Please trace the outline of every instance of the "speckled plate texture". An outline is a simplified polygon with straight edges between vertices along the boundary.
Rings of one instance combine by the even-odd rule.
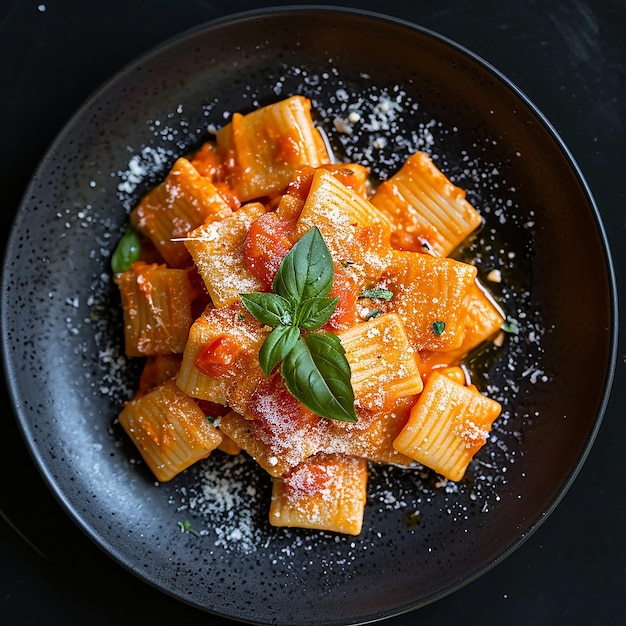
[[[3,275],[2,331],[5,365],[17,417],[36,464],[67,513],[111,557],[146,581],[182,601],[220,615],[256,624],[355,624],[377,620],[423,606],[473,580],[515,549],[556,505],[576,475],[598,430],[611,381],[615,354],[616,299],[612,267],[597,209],[577,166],[549,123],[510,82],[476,56],[442,37],[414,25],[366,13],[309,7],[249,13],[201,26],[148,53],[108,82],[78,111],[44,157],[26,193],[11,234]],[[110,255],[137,200],[163,177],[176,158],[195,148],[236,111],[244,112],[295,93],[312,98],[315,119],[338,155],[370,165],[374,178],[387,178],[413,150],[425,150],[482,213],[486,223],[458,254],[477,265],[483,281],[492,269],[500,270],[502,281],[489,283],[493,294],[520,331],[478,355],[471,366],[476,384],[503,404],[503,413],[461,483],[448,483],[426,470],[372,467],[363,532],[357,537],[268,526],[270,479],[243,455],[235,458],[216,453],[167,484],[157,484],[115,421],[123,402],[131,396],[140,367],[123,356],[119,296],[109,269]]]

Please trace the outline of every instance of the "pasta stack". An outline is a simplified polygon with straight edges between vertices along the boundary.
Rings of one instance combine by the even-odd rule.
[[[248,453],[270,476],[274,486],[269,511],[271,525],[320,529],[355,535],[362,530],[369,463],[422,464],[454,482],[462,479],[473,456],[483,445],[502,407],[467,381],[461,362],[476,348],[497,335],[505,319],[477,280],[477,268],[449,256],[482,222],[479,213],[422,151],[410,156],[399,171],[372,190],[367,167],[358,163],[335,163],[313,121],[310,100],[297,95],[244,114],[239,113],[195,153],[178,158],[167,177],[141,200],[129,220],[143,242],[138,258],[116,274],[124,314],[126,354],[146,360],[137,394],[122,409],[118,419],[158,480],[167,481],[217,449],[227,454]],[[270,293],[281,262],[310,229],[318,229],[332,260],[333,280],[328,297],[337,305],[321,328],[303,333],[329,332],[338,339],[349,368],[356,421],[322,418],[291,394],[277,367],[266,373],[259,354],[272,329],[256,319],[242,301],[241,294]]]

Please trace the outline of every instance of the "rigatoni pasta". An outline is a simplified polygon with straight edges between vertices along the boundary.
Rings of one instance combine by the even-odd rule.
[[[317,129],[313,126],[310,112],[311,106],[310,100],[301,96],[294,96],[270,106],[260,108],[246,115],[235,113],[231,122],[219,131],[216,138],[218,150],[230,164],[227,170],[227,181],[237,196],[244,202],[280,193],[288,184],[294,171],[303,166],[318,166],[331,161],[322,138]]]
[[[442,371],[434,371],[429,377],[424,390],[412,410],[406,425],[394,442],[394,447],[399,451],[452,480],[457,481],[462,478],[470,461],[474,455],[484,444],[493,423],[500,413],[499,403],[479,393],[475,387],[460,384]]]
[[[423,152],[418,152],[408,158],[400,170],[377,188],[371,200],[376,207],[389,218],[393,226],[391,240],[393,245],[402,249],[420,251],[425,247],[434,250],[438,255],[447,256],[465,240],[481,223],[481,215],[466,199],[466,194],[464,190],[452,184],[448,178],[435,166],[431,158]]]
[[[164,265],[148,264],[139,260],[128,270],[115,277],[120,290],[124,315],[125,349],[127,355],[138,357],[182,353],[186,343],[189,328],[193,322],[192,307],[194,292],[187,270],[171,268]]]
[[[320,454],[308,458],[289,472],[286,476],[274,479],[269,512],[270,523],[275,526],[297,527],[313,529],[331,530],[345,534],[358,535],[361,531],[366,500],[367,474],[367,462],[364,458],[335,455]]]
[[[449,256],[481,222],[480,214],[425,153],[412,154],[398,172],[375,188],[365,164],[337,162],[314,123],[310,100],[297,95],[245,114],[240,112],[194,153],[178,158],[165,180],[147,194],[132,213],[130,222],[147,244],[137,260],[116,274],[125,321],[125,343],[128,356],[147,358],[136,396],[124,406],[118,419],[159,481],[169,480],[207,454],[249,454],[274,482],[268,516],[269,524],[359,534],[366,506],[368,467],[372,463],[427,467],[450,480],[461,480],[502,408],[474,387],[461,365],[468,355],[499,333],[505,317],[477,279],[476,267]]]
[[[164,181],[147,194],[132,212],[130,218],[131,224],[140,232],[149,238],[170,268],[184,268],[190,264],[189,254],[180,238],[186,236],[191,228],[198,226],[211,217],[222,218],[231,213],[230,206],[210,179],[202,176],[186,158],[182,157],[177,160]]]
[[[194,400],[178,388],[173,379],[169,379],[161,385],[141,397],[128,402],[120,414],[119,419],[122,425],[140,451],[144,459],[158,480],[167,481],[197,461],[208,456],[222,442],[222,435],[206,418],[205,414]]]

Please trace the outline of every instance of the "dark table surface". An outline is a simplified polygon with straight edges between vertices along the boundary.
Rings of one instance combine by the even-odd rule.
[[[611,245],[620,291],[626,279],[626,42],[626,0],[415,0],[402,3],[364,2],[333,3],[391,14],[439,32],[477,53],[510,78],[542,110],[573,153],[597,201]],[[30,177],[49,144],[88,95],[130,61],[172,35],[221,15],[263,7],[263,3],[234,0],[224,4],[199,0],[110,0],[95,3],[82,0],[2,0],[0,7],[0,140],[1,238],[3,249],[13,216]],[[416,612],[386,621],[391,626],[463,623],[489,625],[569,624],[626,624],[626,475],[622,467],[626,437],[626,345],[620,340],[614,388],[599,435],[578,477],[556,510],[522,546],[497,567],[463,589]],[[117,565],[85,536],[64,513],[42,481],[23,443],[4,386],[0,438],[0,624],[90,624],[183,623],[208,616],[160,593]],[[210,616],[210,624],[231,623]]]

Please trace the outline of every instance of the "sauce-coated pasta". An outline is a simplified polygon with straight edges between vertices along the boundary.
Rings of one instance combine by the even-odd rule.
[[[399,171],[374,189],[364,164],[336,162],[313,122],[310,100],[296,95],[244,115],[239,113],[195,153],[178,158],[165,179],[144,197],[130,215],[130,226],[142,240],[140,255],[115,272],[123,306],[126,355],[146,359],[137,393],[121,410],[119,421],[158,480],[167,481],[209,454],[250,454],[274,482],[269,511],[269,524],[358,534],[362,527],[369,463],[422,464],[452,481],[461,480],[473,456],[481,449],[502,407],[476,389],[461,366],[471,352],[500,333],[504,317],[477,279],[477,268],[449,256],[481,223],[480,214],[423,151],[410,156]]]

